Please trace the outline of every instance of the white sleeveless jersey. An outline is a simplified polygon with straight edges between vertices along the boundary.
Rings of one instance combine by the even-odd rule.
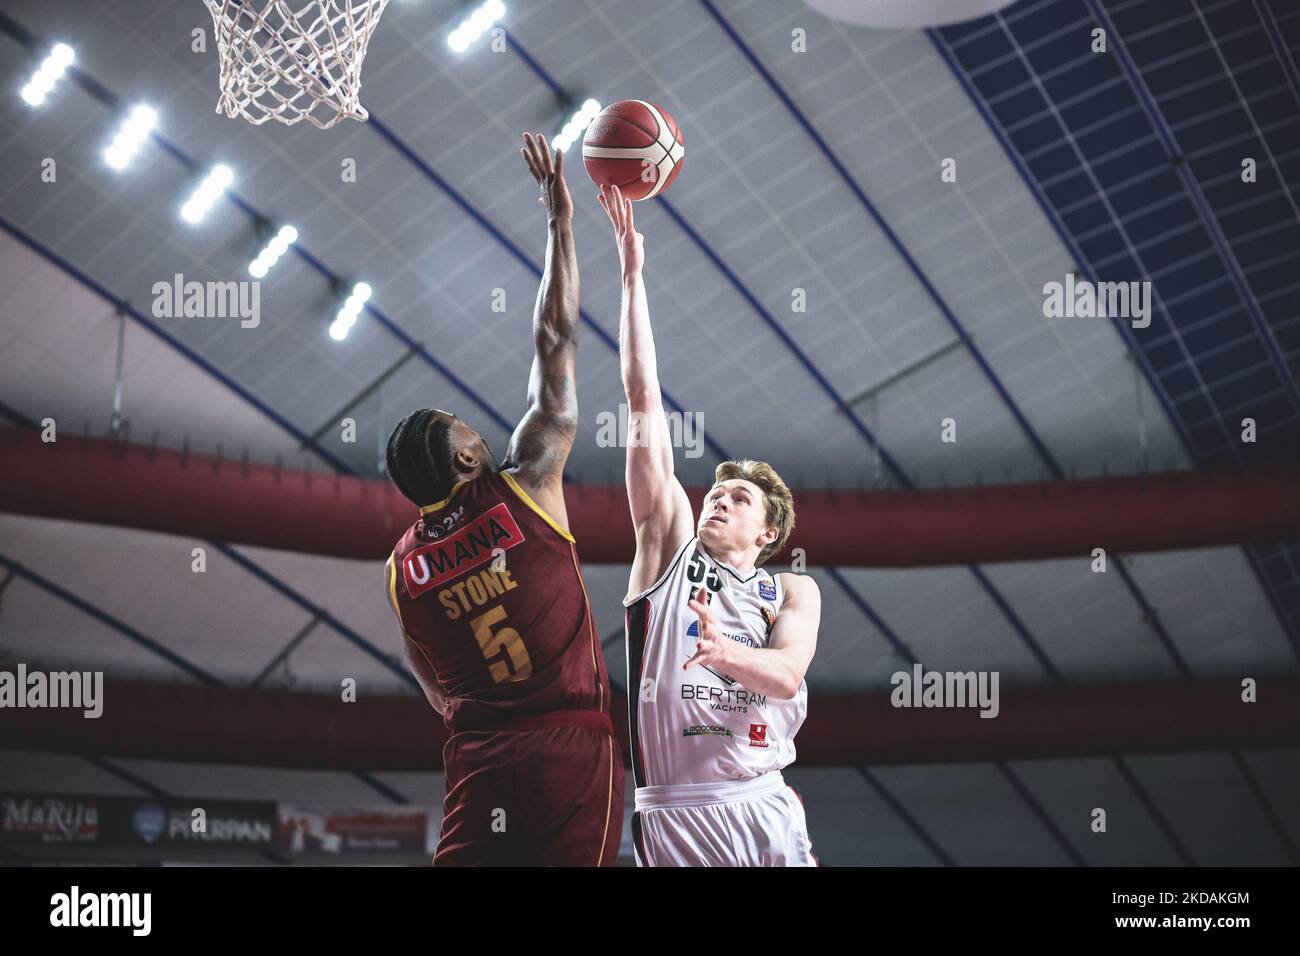
[[[795,759],[794,738],[806,717],[807,689],[802,681],[794,699],[783,700],[752,692],[728,675],[698,664],[684,670],[683,665],[695,652],[698,640],[698,616],[687,603],[701,586],[708,588],[710,607],[723,633],[752,647],[766,647],[784,596],[780,581],[759,567],[745,577],[711,556],[694,536],[680,547],[664,573],[651,588],[625,602],[630,736],[635,783],[638,787],[742,780],[785,767]]]

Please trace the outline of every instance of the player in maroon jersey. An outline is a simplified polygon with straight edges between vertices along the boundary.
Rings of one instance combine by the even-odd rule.
[[[571,228],[572,202],[563,178],[563,153],[551,153],[543,137],[525,134],[523,154],[549,216],[546,263],[533,318],[534,357],[528,389],[528,408],[514,432],[504,460],[498,464],[482,436],[453,414],[436,409],[417,409],[398,424],[387,443],[388,475],[421,510],[421,517],[402,535],[386,567],[386,587],[401,626],[403,656],[452,733],[443,750],[447,794],[435,865],[614,865],[622,832],[624,767],[611,724],[609,681],[567,518],[561,480],[576,430],[575,360],[579,304],[579,276]]]

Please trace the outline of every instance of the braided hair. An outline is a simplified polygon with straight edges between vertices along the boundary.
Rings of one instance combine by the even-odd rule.
[[[411,413],[398,424],[389,437],[386,452],[387,471],[390,478],[405,497],[422,507],[445,499],[455,483],[456,475],[452,461],[454,450],[452,446],[451,425],[445,418],[435,414],[435,410],[425,408]]]

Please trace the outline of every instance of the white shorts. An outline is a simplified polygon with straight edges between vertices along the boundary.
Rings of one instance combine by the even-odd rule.
[[[632,826],[633,844],[638,866],[816,866],[802,803],[777,770],[747,780],[637,788]]]

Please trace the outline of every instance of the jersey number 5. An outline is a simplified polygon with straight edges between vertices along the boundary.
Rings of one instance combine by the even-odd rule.
[[[496,683],[523,680],[531,675],[531,659],[518,631],[510,627],[503,627],[495,631],[492,627],[507,618],[506,609],[498,605],[470,621],[474,635],[489,666],[490,673]]]

